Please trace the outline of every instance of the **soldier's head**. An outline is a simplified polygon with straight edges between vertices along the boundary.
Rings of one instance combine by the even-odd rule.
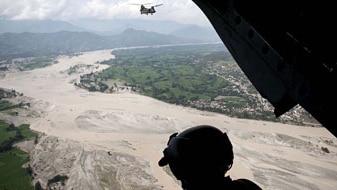
[[[233,154],[232,145],[226,133],[224,133],[217,128],[207,125],[202,125],[189,128],[180,133],[173,133],[170,137],[166,147],[163,152],[164,156],[160,160],[158,164],[161,166],[169,165],[172,172],[178,180],[185,181],[195,180],[216,177],[223,177],[226,172],[230,169],[233,163]]]

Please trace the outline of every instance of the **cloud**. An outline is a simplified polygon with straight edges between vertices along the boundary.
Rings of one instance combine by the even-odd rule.
[[[208,25],[208,21],[199,8],[194,4],[192,0],[162,0],[152,1],[152,5],[163,4],[163,6],[156,7],[157,11],[155,15],[140,15],[139,8],[141,7],[133,4],[138,4],[147,3],[150,1],[132,0],[56,0],[20,0],[16,1],[10,0],[0,0],[0,16],[10,19],[42,19],[67,20],[85,18],[112,19],[121,19],[138,18],[160,20],[172,20],[180,22]]]

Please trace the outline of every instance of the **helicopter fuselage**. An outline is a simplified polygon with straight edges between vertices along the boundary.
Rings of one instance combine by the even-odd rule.
[[[141,5],[141,9],[140,10],[141,14],[146,14],[146,15],[155,13],[156,12],[153,6],[149,8],[147,8],[143,5]]]

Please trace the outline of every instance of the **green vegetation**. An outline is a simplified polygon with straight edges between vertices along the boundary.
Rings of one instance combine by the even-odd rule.
[[[64,187],[65,183],[65,182],[68,178],[68,176],[62,176],[64,175],[60,176],[62,175],[57,175],[52,178],[53,179],[48,180],[48,184],[47,185],[49,186],[51,184],[60,182],[62,186],[63,185]]]
[[[25,32],[21,33],[8,33],[0,34],[0,61],[6,61],[6,64],[10,64],[13,59],[18,58],[39,57],[48,56],[69,55],[81,52],[115,48],[122,47],[147,46],[153,45],[174,44],[189,43],[202,42],[202,40],[184,39],[178,38],[173,36],[139,30],[129,29],[118,35],[102,36],[87,32],[74,32],[66,31],[47,33],[29,33]]]
[[[109,93],[127,89],[145,95],[170,103],[193,107],[198,109],[221,113],[234,117],[259,120],[274,121],[280,121],[285,123],[298,124],[302,124],[312,118],[308,113],[303,110],[296,109],[296,113],[301,112],[301,116],[295,116],[290,112],[282,118],[275,118],[273,111],[273,107],[267,101],[263,99],[230,55],[222,44],[204,44],[200,45],[170,46],[163,47],[143,48],[116,50],[112,52],[117,58],[101,62],[101,64],[106,64],[112,66],[98,73],[92,73],[81,76],[80,82],[77,86],[93,91],[97,91]]]
[[[26,63],[21,63],[20,66],[23,70],[33,70],[33,69],[46,67],[53,64],[54,62],[54,58],[52,57],[36,57],[30,60]]]
[[[47,57],[45,56],[36,56],[38,57],[34,57],[24,58],[14,59],[12,63],[11,63],[13,67],[14,65],[21,70],[32,70],[34,69],[46,67],[55,63],[56,63],[55,58],[54,56]]]
[[[29,140],[36,138],[37,134],[29,130],[29,125],[24,124],[19,126],[20,127],[15,127],[14,124],[9,124],[5,122],[0,120],[0,182],[0,189],[26,189],[24,190],[34,189],[31,183],[30,176],[31,172],[29,168],[25,169],[21,166],[29,161],[29,155],[25,152],[19,149],[12,147],[13,144],[20,141]]]
[[[0,100],[0,111],[7,110],[7,109],[11,109],[13,105],[13,104],[6,100]]]
[[[208,100],[215,98],[218,94],[222,94],[226,93],[225,87],[231,84],[224,78],[215,76],[203,71],[204,64],[195,64],[194,61],[204,54],[210,51],[207,47],[212,46],[188,46],[188,48],[184,46],[176,46],[174,47],[156,48],[155,51],[151,48],[136,49],[128,51],[124,50],[113,52],[119,58],[103,63],[113,65],[113,66],[94,76],[100,87],[98,88],[91,88],[91,90],[99,89],[103,92],[109,88],[107,81],[112,79],[125,81],[126,85],[136,88],[138,92],[145,95],[154,97],[167,102],[172,103],[187,105],[188,101],[201,99]],[[91,76],[83,76],[81,82],[83,82]],[[219,45],[218,49],[224,48]]]
[[[18,93],[14,90],[5,90],[0,88],[0,112],[10,115],[15,116],[19,115],[18,114],[18,110],[17,112],[16,108],[20,108],[24,106],[30,106],[30,103],[27,103],[21,102],[17,104],[13,104],[9,101],[5,99],[4,101],[3,98],[8,98],[8,99],[23,95],[22,93]]]
[[[330,153],[329,149],[326,147],[321,147],[322,151],[324,151],[326,153]]]
[[[145,48],[113,51],[116,58],[101,63],[110,65],[112,66],[100,72],[81,76],[80,86],[91,91],[111,92],[117,91],[118,85],[111,85],[116,81],[124,81],[124,86],[145,95],[170,103],[194,107],[199,109],[223,113],[231,116],[251,118],[263,118],[271,121],[274,117],[272,112],[263,110],[263,114],[259,113],[257,114],[246,110],[255,110],[258,104],[250,95],[242,91],[241,87],[236,84],[237,83],[226,76],[234,76],[239,80],[248,83],[246,78],[222,44],[205,44],[203,45],[177,46],[167,47]],[[251,91],[256,91],[251,85],[244,89]],[[244,109],[248,107],[254,109]]]
[[[29,155],[26,153],[16,148],[14,148],[9,151],[4,152],[0,153],[0,189],[6,189],[10,190],[23,189],[27,190],[34,189],[30,181],[31,177],[30,176],[25,170],[22,166],[25,163],[29,161]]]
[[[0,111],[4,111],[3,112],[8,114],[10,115],[14,115],[14,116],[18,114],[19,113],[13,110],[13,109],[22,107],[23,106],[28,104],[20,103],[15,105],[10,102],[7,100],[1,100],[0,98]]]

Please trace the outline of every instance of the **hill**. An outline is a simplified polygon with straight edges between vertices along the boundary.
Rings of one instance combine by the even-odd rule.
[[[102,36],[88,32],[67,32],[69,31],[50,33],[5,33],[0,36],[0,61],[9,60],[16,58],[41,56],[52,55],[68,54],[86,51],[109,49],[121,47],[153,45],[175,44],[184,43],[192,43],[203,42],[200,40],[190,39],[186,39],[169,35],[132,29],[127,29],[120,34],[111,36]]]
[[[22,33],[26,32],[33,33],[51,33],[63,31],[67,31],[78,32],[83,31],[85,30],[80,27],[76,26],[67,22],[62,21],[44,20],[10,20],[0,19],[0,34],[5,33]]]

